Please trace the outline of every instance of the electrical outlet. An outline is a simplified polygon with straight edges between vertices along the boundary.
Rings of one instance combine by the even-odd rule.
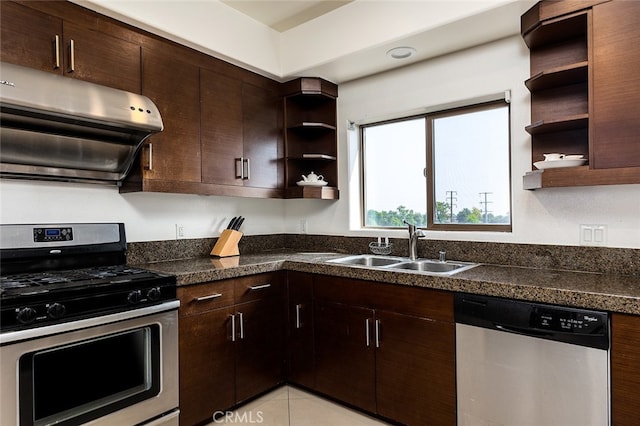
[[[303,234],[307,234],[307,220],[305,219],[301,219],[300,222],[300,232]]]
[[[580,245],[587,246],[605,246],[607,237],[607,225],[591,224],[580,224]]]
[[[184,226],[183,224],[175,224],[175,229],[176,239],[182,239],[185,237]]]

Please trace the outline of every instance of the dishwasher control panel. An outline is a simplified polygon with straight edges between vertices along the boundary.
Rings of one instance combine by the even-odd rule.
[[[455,293],[454,298],[454,314],[456,323],[522,335],[603,349],[609,349],[609,316],[607,312],[537,303],[482,295]]]
[[[606,315],[595,312],[573,311],[566,309],[553,309],[534,307],[531,313],[530,322],[529,326],[537,329],[563,332],[589,334],[593,334],[605,329],[607,321]]]

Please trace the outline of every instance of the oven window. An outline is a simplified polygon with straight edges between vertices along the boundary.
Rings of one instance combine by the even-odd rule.
[[[159,325],[152,325],[132,330],[25,354],[20,359],[20,425],[35,426],[53,424],[76,424],[94,419],[154,396],[160,392],[160,352]]]

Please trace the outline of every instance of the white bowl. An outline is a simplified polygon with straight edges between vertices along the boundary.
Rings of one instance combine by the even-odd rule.
[[[562,159],[563,160],[539,161],[534,163],[534,165],[537,169],[544,170],[542,169],[558,168],[575,167],[584,165],[588,159],[576,159],[572,160]]]

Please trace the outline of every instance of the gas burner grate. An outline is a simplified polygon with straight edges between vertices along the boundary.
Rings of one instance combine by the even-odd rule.
[[[119,277],[129,277],[134,275],[147,273],[147,271],[122,265],[109,266],[76,270],[54,271],[35,273],[26,273],[0,277],[0,288],[4,290],[31,287],[37,287],[55,284],[68,283],[93,280],[97,279],[108,280]]]

